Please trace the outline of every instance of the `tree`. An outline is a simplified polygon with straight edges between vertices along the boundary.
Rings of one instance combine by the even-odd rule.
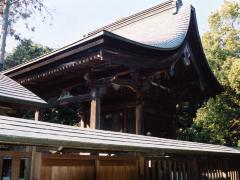
[[[203,142],[220,144],[234,146],[240,146],[240,73],[240,4],[236,1],[225,1],[221,8],[221,9],[211,14],[209,18],[209,23],[210,29],[208,32],[204,33],[202,38],[205,51],[211,67],[216,76],[223,86],[224,92],[214,98],[209,99],[197,112],[194,122],[191,128],[188,128],[187,133],[192,136],[193,140]]]
[[[49,12],[47,8],[44,4],[44,0],[1,0],[0,3],[0,10],[1,26],[0,49],[0,71],[2,70],[4,65],[5,51],[7,35],[9,34],[15,38],[16,40],[20,40],[22,36],[18,33],[14,27],[14,24],[20,20],[25,20],[25,24],[27,29],[34,31],[34,27],[30,27],[26,20],[32,16],[33,15],[39,13],[43,16],[43,20],[47,16],[42,15],[44,14],[48,13],[49,15]]]
[[[5,63],[5,68],[7,69],[17,65],[28,61],[42,55],[51,51],[52,49],[48,47],[44,47],[44,46],[38,44],[34,44],[31,40],[24,39],[23,41],[22,39],[15,49],[11,53],[7,55]]]

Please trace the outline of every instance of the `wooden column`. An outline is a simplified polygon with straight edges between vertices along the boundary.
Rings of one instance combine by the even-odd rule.
[[[101,108],[100,110],[101,106],[100,108],[101,104],[101,101],[99,97],[97,95],[96,91],[93,91],[93,98],[91,102],[91,106],[90,119],[90,128],[95,129],[100,129],[100,114]]]
[[[143,114],[143,107],[142,103],[141,103],[137,105],[135,110],[136,122],[136,134],[142,134],[142,128]]]
[[[41,175],[42,159],[42,154],[37,152],[36,153],[36,148],[33,148],[32,152],[31,165],[31,169],[30,180],[39,180],[41,179]]]
[[[12,165],[11,169],[12,167],[11,174],[11,179],[14,180],[18,180],[19,179],[20,171],[20,158],[18,158],[14,157],[12,160]]]
[[[35,112],[35,121],[40,121],[40,110],[38,108]]]

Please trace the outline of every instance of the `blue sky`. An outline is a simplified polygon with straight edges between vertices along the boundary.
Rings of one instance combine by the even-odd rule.
[[[30,38],[35,42],[41,44],[46,45],[53,48],[59,48],[75,41],[79,40],[82,36],[90,31],[112,22],[120,18],[127,16],[158,4],[166,0],[106,0],[102,1],[98,0],[54,0],[48,1],[46,0],[47,6],[53,10],[53,19],[48,21],[42,22],[40,17],[36,16],[30,19],[29,23],[35,26],[37,30],[33,33],[28,31],[24,28],[23,22],[19,22],[16,26],[17,31],[24,35],[21,37]],[[207,21],[209,16],[211,12],[219,8],[223,2],[223,0],[183,0],[183,4],[192,4],[196,9],[199,27],[201,33],[208,29],[208,25]],[[16,43],[12,38],[8,38],[7,51],[11,51],[16,45]]]

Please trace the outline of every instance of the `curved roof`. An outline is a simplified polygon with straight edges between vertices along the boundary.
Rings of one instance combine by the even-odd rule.
[[[118,24],[113,27],[110,25],[101,29],[101,30],[109,31],[117,35],[133,41],[147,45],[154,48],[167,49],[174,49],[178,48],[182,44],[185,39],[189,27],[191,15],[191,5],[186,6],[182,7],[178,10],[178,13],[174,13],[173,8],[166,9],[160,8],[154,9],[154,12],[150,12],[146,15],[141,15],[141,17],[134,17],[136,18],[131,17],[124,19],[128,22],[123,23],[119,22]],[[93,35],[99,31],[94,32],[88,35]],[[132,19],[128,21],[126,19]]]
[[[113,23],[96,30],[89,33],[82,39],[67,46],[42,56],[24,64],[19,65],[3,72],[5,74],[14,78],[14,76],[31,71],[35,68],[46,65],[46,59],[50,63],[54,61],[60,60],[66,57],[80,52],[81,47],[90,47],[98,46],[102,44],[119,46],[118,48],[122,48],[124,45],[120,47],[118,40],[120,40],[138,49],[138,52],[142,52],[157,53],[154,55],[161,53],[182,53],[184,44],[191,42],[192,48],[196,54],[196,68],[199,76],[202,80],[201,82],[207,81],[210,88],[214,86],[211,94],[215,95],[222,91],[219,83],[216,79],[208,66],[208,64],[202,48],[196,21],[194,8],[190,5],[182,6],[181,0],[169,0],[156,6],[122,19]],[[193,33],[191,37],[188,36]],[[89,46],[85,45],[89,43]],[[144,48],[146,49],[139,49]]]
[[[71,49],[102,35],[117,38],[121,37],[132,42],[145,47],[161,50],[177,49],[184,41],[189,27],[191,16],[191,5],[184,6],[180,6],[182,5],[181,1],[177,0],[168,0],[168,1],[125,18],[91,32],[86,35],[80,40],[61,48],[39,57],[29,62],[24,63],[4,71],[3,73],[7,74],[20,68],[23,68],[37,62],[49,57],[57,55],[63,52],[63,51]]]
[[[46,102],[36,95],[18,83],[6,76],[0,73],[0,103],[3,102],[7,102],[21,104],[37,106],[41,106],[44,104],[46,104]]]

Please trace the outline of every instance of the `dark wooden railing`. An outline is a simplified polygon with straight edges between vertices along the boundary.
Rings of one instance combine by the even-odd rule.
[[[144,179],[147,180],[224,180],[222,179],[231,180],[240,180],[240,161],[236,159],[230,159],[232,158],[225,159],[220,157],[210,158],[196,158],[192,157],[188,158],[158,157],[160,158],[145,158],[145,174]]]

